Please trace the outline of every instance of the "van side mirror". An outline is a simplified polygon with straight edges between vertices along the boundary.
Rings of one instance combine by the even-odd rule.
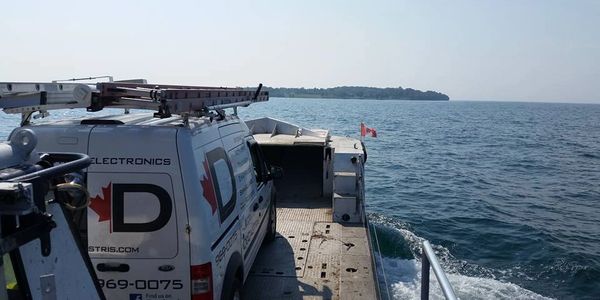
[[[269,180],[275,179],[279,179],[283,178],[283,168],[276,166],[271,166],[270,171],[268,177]]]

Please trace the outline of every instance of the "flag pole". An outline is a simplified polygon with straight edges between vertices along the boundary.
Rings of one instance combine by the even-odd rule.
[[[364,122],[361,122],[360,124],[360,128],[359,132],[360,138],[361,143],[364,143],[364,140],[363,129],[365,125],[364,126]]]

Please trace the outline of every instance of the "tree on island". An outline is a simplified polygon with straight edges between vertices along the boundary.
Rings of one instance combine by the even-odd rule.
[[[343,87],[325,88],[265,88],[270,92],[270,96],[275,97],[300,98],[330,98],[353,99],[367,99],[396,100],[432,100],[445,101],[450,100],[448,96],[442,93],[434,91],[422,91],[409,88],[405,89],[401,87],[395,88],[380,88],[352,86],[341,86]]]

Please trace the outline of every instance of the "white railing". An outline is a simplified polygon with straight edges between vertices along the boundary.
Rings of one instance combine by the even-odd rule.
[[[421,286],[421,300],[429,300],[429,284],[430,266],[433,270],[435,275],[440,285],[442,291],[446,299],[452,300],[456,300],[457,298],[452,287],[449,282],[429,242],[425,240],[422,244],[422,263]]]

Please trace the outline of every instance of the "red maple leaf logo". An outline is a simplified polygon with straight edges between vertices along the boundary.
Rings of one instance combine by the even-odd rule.
[[[204,168],[205,172],[206,175],[201,179],[201,183],[203,190],[203,194],[205,198],[211,207],[212,213],[213,214],[214,214],[217,208],[216,196],[212,180],[212,177],[209,168],[207,158],[203,163]]]
[[[98,222],[106,221],[111,219],[111,199],[112,191],[111,193],[112,186],[110,182],[106,187],[102,187],[102,191],[103,197],[100,197],[100,195],[90,199],[90,203],[89,207],[98,215]]]

